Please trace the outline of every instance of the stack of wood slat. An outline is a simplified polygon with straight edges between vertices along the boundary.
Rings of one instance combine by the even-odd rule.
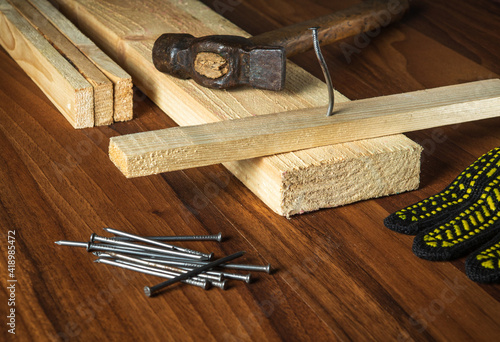
[[[0,0],[0,44],[33,80],[74,127],[79,128],[108,125],[116,121],[126,121],[132,119],[133,112],[132,91],[132,81],[131,76],[105,54],[88,38],[79,31],[74,25],[46,0]]]

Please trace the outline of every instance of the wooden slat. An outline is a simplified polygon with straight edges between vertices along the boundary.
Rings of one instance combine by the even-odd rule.
[[[113,115],[114,121],[127,121],[133,119],[133,100],[132,81],[131,76],[127,73],[116,63],[100,49],[71,22],[46,0],[27,0],[42,14],[86,56],[102,72],[113,82],[114,88],[114,111]]]
[[[108,125],[113,122],[113,86],[110,80],[98,69],[63,35],[42,15],[30,4],[25,0],[7,0],[54,46],[54,47],[78,70],[93,87],[94,91],[94,126]]]
[[[280,93],[246,88],[230,91],[217,91],[204,88],[191,81],[180,80],[158,72],[151,61],[151,49],[157,37],[166,32],[186,32],[198,36],[213,34],[234,34],[244,36],[249,35],[198,1],[150,0],[139,2],[128,0],[121,1],[119,6],[95,0],[57,0],[63,13],[79,24],[80,29],[123,66],[132,75],[134,82],[179,125],[191,125],[321,106],[326,104],[328,98],[325,84],[291,62],[287,66],[287,78],[286,89]],[[324,147],[294,153],[223,164],[273,210],[282,215],[287,215],[350,203],[358,200],[387,195],[415,189],[419,184],[420,147],[400,134],[396,139],[372,140],[361,143],[348,143],[344,146]],[[374,184],[372,173],[366,171],[365,162],[368,156],[376,168],[383,170],[380,174],[380,182]],[[402,160],[413,169],[408,172],[394,174]],[[348,170],[357,177],[346,177],[331,171],[338,168]],[[353,189],[352,185],[364,190],[358,193],[338,192],[339,188]],[[348,100],[338,92],[335,97],[339,103]]]
[[[0,42],[2,46],[47,96],[50,100],[75,128],[94,127],[93,94],[92,85],[85,80],[75,68],[66,60],[5,0],[0,0]]]
[[[224,121],[202,125],[178,127],[111,138],[109,151],[111,159],[127,177],[133,177],[258,157],[297,150],[389,135],[500,116],[500,79],[494,79],[407,93],[342,103],[336,105],[334,117],[326,117],[324,107]]]

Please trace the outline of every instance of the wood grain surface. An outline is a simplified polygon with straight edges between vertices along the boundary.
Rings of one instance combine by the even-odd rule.
[[[415,132],[407,135],[424,146],[421,187],[417,191],[284,219],[272,212],[222,166],[213,166],[127,180],[106,157],[110,137],[122,134],[171,127],[175,124],[137,89],[134,102],[135,120],[106,127],[75,130],[4,50],[0,52],[0,247],[2,256],[0,306],[2,340],[41,341],[76,340],[175,341],[179,340],[260,341],[266,340],[361,341],[494,341],[500,334],[500,285],[478,285],[464,275],[464,258],[451,262],[431,262],[418,259],[411,251],[412,237],[392,232],[383,226],[383,219],[390,213],[441,190],[480,155],[500,144],[500,119],[495,119]],[[500,77],[500,6],[497,1],[481,0],[471,1],[413,0],[410,15],[395,27],[362,42],[362,36],[324,49],[325,57],[331,68],[335,87],[352,100]],[[101,233],[106,226],[146,235],[225,234],[226,242],[182,243],[186,247],[215,252],[218,257],[246,249],[245,263],[272,264],[276,270],[272,275],[257,274],[254,284],[234,282],[228,291],[204,291],[196,287],[176,286],[156,298],[146,298],[141,287],[154,284],[160,279],[92,263],[93,257],[82,249],[63,248],[52,243],[60,239],[86,241],[92,232]],[[253,35],[352,5],[357,1],[203,0]],[[16,336],[8,334],[7,231],[16,231]],[[321,78],[321,70],[312,52],[293,57],[295,62]]]

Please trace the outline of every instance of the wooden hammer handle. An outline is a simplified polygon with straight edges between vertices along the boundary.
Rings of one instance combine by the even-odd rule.
[[[291,56],[309,50],[313,48],[313,43],[312,34],[309,29],[311,27],[319,27],[318,35],[321,45],[330,44],[337,41],[369,31],[375,31],[390,24],[400,19],[409,8],[409,0],[367,0],[353,7],[321,17],[275,30],[250,38],[252,42],[258,45],[275,46],[284,46],[287,56]]]

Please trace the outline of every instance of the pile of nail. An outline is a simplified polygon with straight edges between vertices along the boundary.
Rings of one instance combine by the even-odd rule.
[[[111,228],[104,228],[105,231],[115,235],[114,237],[105,237],[92,234],[89,242],[61,241],[55,241],[58,245],[78,247],[83,247],[98,257],[95,262],[109,265],[164,278],[169,279],[152,287],[147,286],[143,289],[147,296],[152,296],[168,286],[177,282],[181,282],[207,289],[213,286],[226,289],[228,280],[239,280],[250,284],[251,274],[240,274],[228,272],[228,270],[234,270],[253,271],[270,273],[270,265],[261,266],[230,263],[229,262],[243,255],[245,252],[239,252],[211,262],[214,253],[209,254],[173,245],[166,242],[193,241],[222,241],[222,234],[194,236],[140,236]]]

